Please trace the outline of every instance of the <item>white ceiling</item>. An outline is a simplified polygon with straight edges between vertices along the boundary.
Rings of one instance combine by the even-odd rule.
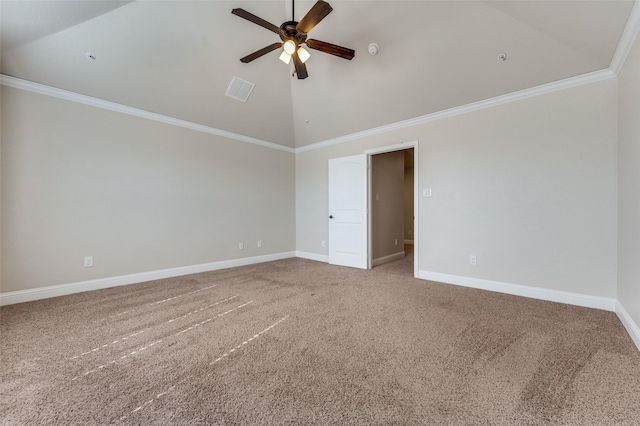
[[[277,51],[244,65],[239,58],[279,40],[277,35],[230,13],[238,6],[276,25],[291,19],[291,0],[227,1],[22,1],[1,0],[1,70],[3,74],[291,147],[299,147],[586,73],[608,68],[634,3],[630,0],[575,1],[557,0],[471,1],[449,0],[398,1],[328,0],[335,10],[311,31],[310,37],[355,49],[356,55],[352,62],[313,50],[307,66],[310,77],[302,81],[291,77],[291,68],[279,61]],[[257,84],[246,104],[224,96],[233,75]],[[314,4],[313,0],[295,2],[297,21]],[[378,56],[368,55],[367,46],[374,41],[381,47]],[[507,61],[496,60],[499,53],[506,53]],[[95,53],[95,61],[84,56],[87,51]]]

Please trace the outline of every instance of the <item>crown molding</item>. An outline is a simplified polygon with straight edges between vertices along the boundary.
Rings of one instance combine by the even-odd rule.
[[[640,31],[640,0],[636,0],[632,9],[624,30],[615,52],[612,58],[609,68],[615,75],[618,75],[621,70],[628,55]]]
[[[295,152],[294,148],[239,134],[156,113],[85,95],[41,84],[2,74],[0,74],[0,85],[6,86],[90,106],[133,116],[205,133],[239,141],[291,153]]]
[[[500,105],[543,95],[616,77],[616,73],[609,69],[605,69],[565,79],[491,98],[382,126],[334,138],[297,148],[292,148],[266,141],[171,117],[72,92],[9,76],[0,74],[0,84],[7,86],[100,108],[164,123],[197,131],[296,154],[371,136],[407,128],[426,123]],[[639,9],[637,1],[634,11]]]
[[[601,70],[569,78],[503,95],[444,110],[410,119],[330,139],[301,147],[295,149],[296,154],[371,136],[407,128],[426,123],[471,112],[493,107],[504,104],[547,94],[571,88],[601,81],[616,77],[615,73],[608,69]]]

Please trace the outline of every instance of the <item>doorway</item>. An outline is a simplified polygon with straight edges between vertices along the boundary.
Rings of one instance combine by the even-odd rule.
[[[372,156],[387,153],[400,152],[397,156],[413,158],[413,189],[412,193],[413,205],[413,213],[411,217],[414,229],[408,228],[413,236],[413,276],[418,277],[419,232],[418,207],[417,197],[419,176],[418,165],[418,141],[414,141],[392,146],[368,150],[363,154],[340,158],[330,159],[328,164],[329,172],[329,264],[367,269],[371,269],[373,261],[373,252],[372,206],[375,194],[372,190]],[[392,239],[397,257],[406,257],[406,251],[402,250],[405,240],[412,240],[405,238],[404,217],[406,210],[404,197],[405,187],[405,162],[410,160],[401,160],[402,184],[397,188],[395,196],[401,193],[397,208],[400,212],[402,225],[398,227]],[[384,192],[393,196],[392,192]],[[382,221],[381,229],[385,227]],[[406,186],[411,186],[411,181]]]
[[[415,152],[414,148],[403,149],[371,154],[370,159],[369,195],[370,213],[370,229],[369,233],[370,249],[370,266],[380,271],[402,275],[415,276],[414,224],[415,172]]]

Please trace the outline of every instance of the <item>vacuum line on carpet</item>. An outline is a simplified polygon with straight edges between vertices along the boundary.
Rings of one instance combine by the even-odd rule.
[[[118,361],[123,360],[129,357],[139,353],[162,342],[162,340],[157,341],[150,344],[123,356],[117,359],[112,360],[107,363],[101,365],[97,367],[71,379],[73,381],[74,381],[80,378],[88,375],[95,372],[114,364]]]
[[[159,301],[149,303],[149,306],[153,306],[182,297],[202,291],[219,286],[217,285],[213,285],[200,289],[196,290],[176,296]],[[112,314],[107,317],[101,319],[100,321],[104,321],[109,319],[118,317],[134,311],[133,310],[130,310]]]
[[[166,390],[158,394],[156,397],[149,400],[143,404],[137,407],[133,410],[131,411],[130,415],[135,413],[141,410],[152,403],[156,400],[160,398],[174,390],[177,385],[173,385]],[[125,415],[120,418],[119,423],[125,420],[129,417]],[[184,382],[184,380],[183,379],[180,383],[180,384]]]
[[[94,353],[101,349],[105,348],[111,345],[126,341],[127,340],[143,333],[148,329],[144,329],[144,330],[139,331],[128,336],[122,338],[103,345],[92,349],[90,350],[74,356],[70,358],[72,360],[89,354]]]
[[[153,302],[149,305],[155,305],[167,302],[168,301],[174,300],[178,298],[182,297],[199,292],[215,287],[217,287],[217,285],[213,285],[200,289],[196,290],[176,296],[169,298],[157,302]]]
[[[209,318],[202,322],[198,323],[195,324],[187,328],[176,333],[175,334],[175,335],[179,335],[186,332],[194,329],[209,322],[235,311],[252,303],[253,303],[253,300],[252,300],[227,311],[219,314],[215,317],[213,317]]]
[[[274,328],[276,326],[287,319],[288,315],[278,321],[267,328],[256,334],[235,347],[231,349],[209,364],[212,365],[222,360],[227,357],[232,353],[239,349],[243,346],[246,345],[263,334]]]
[[[147,328],[120,339],[115,340],[111,342],[74,356],[70,358],[72,360],[91,354],[115,344],[123,342],[129,339],[141,334],[150,329],[151,328]],[[202,308],[197,309],[186,314],[166,321],[166,323],[171,323],[177,320],[185,318],[189,316],[210,308],[214,307],[225,302],[232,300],[240,296],[238,294],[233,296],[225,299],[214,303]]]
[[[103,321],[118,317],[126,314],[132,312],[131,310],[127,311],[126,311],[110,315],[107,317],[101,319],[101,321]]]
[[[272,329],[290,317],[287,315],[265,329],[256,334],[230,350],[214,361],[209,364],[212,365],[220,361],[234,352]],[[173,385],[166,390],[156,395],[156,397],[149,400],[132,410],[129,416],[140,411],[146,407],[151,404],[156,400],[166,395],[171,392],[180,384],[184,383],[186,381],[184,379],[177,383]],[[119,423],[125,420],[129,417],[125,415],[119,419]]]
[[[236,298],[240,296],[239,295],[235,295],[235,296],[230,297],[221,301],[217,302],[207,306],[190,312],[184,315],[168,320],[167,323],[170,323],[175,321],[181,319],[185,318],[191,315],[202,311],[218,305],[220,304]]]
[[[72,378],[72,381],[74,381],[81,377],[82,377],[100,370],[108,366],[113,364],[119,360],[122,360],[145,350],[156,345],[163,340],[159,340],[152,343],[137,350],[136,350],[117,359],[112,360],[91,370],[86,372],[79,376]],[[192,330],[205,324],[209,322],[233,312],[254,302],[252,299],[251,301],[247,302],[229,310],[225,312],[221,313],[214,317],[211,317],[204,321],[193,325],[185,329],[175,333],[174,336],[177,336],[188,331]]]

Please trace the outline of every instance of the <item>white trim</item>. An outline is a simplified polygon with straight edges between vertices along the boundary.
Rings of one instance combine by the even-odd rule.
[[[616,301],[616,307],[615,312],[633,341],[638,349],[640,351],[640,327],[636,324],[620,302],[621,301]]]
[[[609,311],[616,311],[616,299],[548,289],[521,285],[453,275],[421,270],[418,277],[422,279],[474,288],[543,300],[573,305]]]
[[[612,58],[609,68],[615,75],[618,75],[621,70],[628,55],[640,31],[640,0],[636,0],[632,9],[616,50]]]
[[[0,306],[26,302],[72,294],[82,292],[138,283],[167,278],[228,268],[248,265],[295,257],[295,252],[283,252],[274,254],[201,264],[140,273],[98,279],[79,282],[4,293],[0,293]]]
[[[5,75],[0,73],[0,84],[11,87],[61,99],[143,118],[197,131],[296,154],[350,141],[357,139],[380,134],[475,111],[583,85],[601,81],[616,77],[617,73],[608,69],[604,69],[503,95],[406,120],[346,135],[297,148],[293,148],[271,142],[163,115],[84,95]],[[637,1],[632,12],[632,16],[638,15]],[[624,50],[622,40],[619,46],[620,56]],[[631,27],[631,16],[624,34],[628,33],[627,29]],[[631,46],[629,44],[624,57],[621,57],[622,63]]]
[[[329,257],[328,255],[324,255],[307,252],[297,251],[295,253],[295,257],[326,263],[329,263]]]
[[[419,273],[420,233],[420,202],[419,179],[420,174],[419,163],[420,156],[419,155],[419,141],[416,139],[414,146],[414,193],[413,232],[414,239],[413,241],[414,249],[413,247],[414,259],[414,272],[413,276],[417,278],[419,277]]]
[[[405,256],[405,252],[404,251],[396,253],[386,256],[385,256],[378,258],[372,260],[372,267],[373,267],[398,260],[402,260]]]
[[[419,218],[419,140],[416,139],[411,141],[403,142],[399,144],[365,150],[369,165],[372,155],[409,149],[414,149],[414,210],[413,212],[414,218]],[[418,277],[419,271],[419,260],[418,256],[419,250],[419,219],[414,221],[414,241],[411,242],[414,244],[414,277]],[[369,169],[369,174],[367,184],[369,211],[371,213],[371,203],[372,197],[371,192],[371,174]],[[372,253],[371,244],[372,237],[371,220],[367,234],[370,255]]]
[[[367,168],[367,174],[365,186],[366,186],[367,200],[367,227],[365,236],[367,244],[367,269],[370,269],[374,267],[372,259],[373,253],[373,183],[373,169],[372,164],[373,162],[370,154],[365,151]]]
[[[373,155],[393,152],[397,151],[401,151],[413,148],[417,145],[418,141],[416,140],[412,140],[410,141],[406,141],[399,144],[394,145],[375,148],[365,150],[365,154],[369,155],[369,156]]]
[[[295,153],[294,148],[231,132],[152,112],[123,105],[118,103],[112,102],[73,92],[64,90],[2,74],[0,74],[0,84],[6,86],[65,100],[94,107],[155,121],[204,133],[210,134],[287,152],[291,153]]]
[[[605,80],[616,77],[615,73],[608,69],[601,70],[518,91],[456,107],[414,118],[366,130],[303,146],[295,149],[295,154],[347,142],[353,140],[411,127],[425,123],[463,114],[504,104],[534,97]]]

